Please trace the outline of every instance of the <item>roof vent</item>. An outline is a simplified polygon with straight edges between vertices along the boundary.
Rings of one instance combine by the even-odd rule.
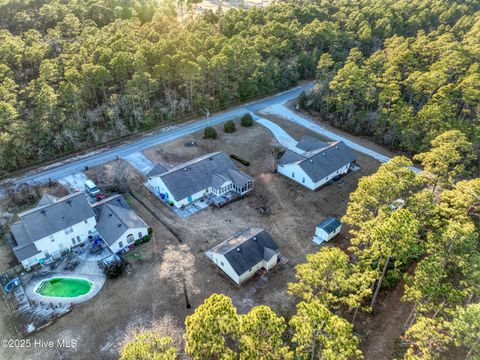
[[[214,159],[210,157],[209,160],[213,161],[212,160]]]
[[[313,159],[309,159],[309,162],[312,163],[313,163]]]
[[[71,207],[72,205],[72,201],[71,200],[67,200],[67,202]]]
[[[239,252],[242,250],[240,248],[236,248],[236,251]]]
[[[108,217],[112,217],[112,215],[114,214],[110,213],[109,212]]]
[[[187,168],[184,168],[184,171],[187,171]]]
[[[41,210],[41,213],[46,216],[46,211],[45,210]]]
[[[326,156],[326,153],[322,153],[323,156]]]
[[[117,226],[120,227],[123,225],[119,223]]]
[[[253,240],[256,241],[257,239],[256,235],[254,238],[253,236]]]

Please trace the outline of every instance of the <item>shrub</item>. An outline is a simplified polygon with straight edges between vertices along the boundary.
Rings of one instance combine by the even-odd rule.
[[[250,165],[249,161],[245,160],[234,154],[231,154],[230,157],[235,160],[241,163],[246,166],[249,166]]]
[[[227,133],[231,133],[235,132],[235,127],[236,129],[235,122],[232,120],[225,122],[224,125],[224,131]]]
[[[212,127],[206,127],[204,131],[204,138],[207,139],[217,139],[217,134],[216,130]]]
[[[252,114],[247,113],[241,117],[241,125],[245,127],[249,127],[253,125],[253,119],[251,115]]]

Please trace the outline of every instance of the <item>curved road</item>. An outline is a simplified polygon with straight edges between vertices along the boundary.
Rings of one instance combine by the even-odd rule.
[[[53,181],[77,172],[85,170],[86,166],[90,167],[114,160],[118,157],[125,157],[135,152],[142,151],[158,144],[165,143],[201,130],[208,126],[215,125],[222,123],[233,118],[239,117],[246,113],[259,111],[273,105],[285,102],[298,96],[303,91],[307,91],[313,87],[313,83],[309,83],[257,101],[245,104],[241,106],[206,119],[197,120],[185,125],[180,126],[167,130],[161,130],[160,132],[148,135],[141,139],[124,144],[114,148],[108,148],[61,162],[56,163],[36,170],[19,177],[6,180],[17,185],[24,183],[47,183],[49,179]]]

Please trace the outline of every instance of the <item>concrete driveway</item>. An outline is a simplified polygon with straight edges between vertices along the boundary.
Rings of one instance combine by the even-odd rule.
[[[256,122],[264,126],[270,130],[280,144],[284,147],[290,150],[299,154],[303,154],[304,151],[296,147],[298,141],[296,140],[278,125],[273,122],[263,118],[253,113],[252,116]]]
[[[355,150],[371,157],[383,163],[389,161],[391,158],[385,155],[357,143],[351,140],[331,131],[320,125],[315,123],[295,112],[287,108],[285,101],[268,107],[260,111],[260,114],[269,114],[281,117],[296,124],[309,129],[326,137],[335,141],[343,141],[346,145]],[[419,168],[412,167],[412,170],[416,172],[421,172]]]

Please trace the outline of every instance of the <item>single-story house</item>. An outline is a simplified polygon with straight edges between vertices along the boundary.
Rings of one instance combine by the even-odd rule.
[[[45,260],[51,256],[59,257],[62,251],[83,243],[95,232],[96,220],[92,208],[84,193],[76,193],[60,198],[56,198],[50,195],[44,195],[35,208],[23,212],[18,215],[20,220],[10,225],[12,236],[12,249],[19,261],[27,268]]]
[[[310,139],[302,139],[296,144],[299,149],[303,148],[308,150],[302,153],[299,153],[287,150],[278,161],[277,171],[281,174],[312,190],[315,190],[325,185],[330,181],[348,173],[356,163],[357,158],[353,151],[341,141],[328,144]],[[313,146],[320,146],[318,149],[311,150]]]
[[[312,241],[319,245],[324,242],[328,241],[337,235],[341,230],[342,222],[341,224],[340,220],[334,217],[327,217],[320,223],[316,227],[315,234]]]
[[[83,244],[86,240],[91,239],[97,234],[101,236],[106,244],[114,252],[124,249],[134,241],[148,235],[148,225],[131,210],[125,200],[119,195],[114,196],[95,204],[91,205],[84,193],[75,193],[59,198],[45,194],[34,208],[18,214],[20,220],[10,225],[10,244],[14,253],[19,261],[27,269],[52,257],[56,258],[61,256],[62,252],[76,246]]]
[[[252,277],[259,269],[271,270],[279,261],[279,247],[273,240],[266,230],[258,228],[249,228],[238,233],[206,252],[207,256],[236,283],[240,284]]]
[[[159,196],[179,208],[195,201],[207,195],[223,195],[229,192],[233,192],[238,194],[243,195],[252,190],[254,181],[251,177],[240,171],[227,154],[223,152],[214,152],[202,156],[174,167],[168,170],[160,166],[155,167],[147,174],[149,187]]]
[[[120,195],[115,195],[93,205],[93,209],[97,215],[97,224],[96,229],[103,240],[113,253],[117,253],[123,251],[127,251],[129,247],[137,241],[142,239],[147,236],[149,227],[145,221],[132,210],[124,198]]]

